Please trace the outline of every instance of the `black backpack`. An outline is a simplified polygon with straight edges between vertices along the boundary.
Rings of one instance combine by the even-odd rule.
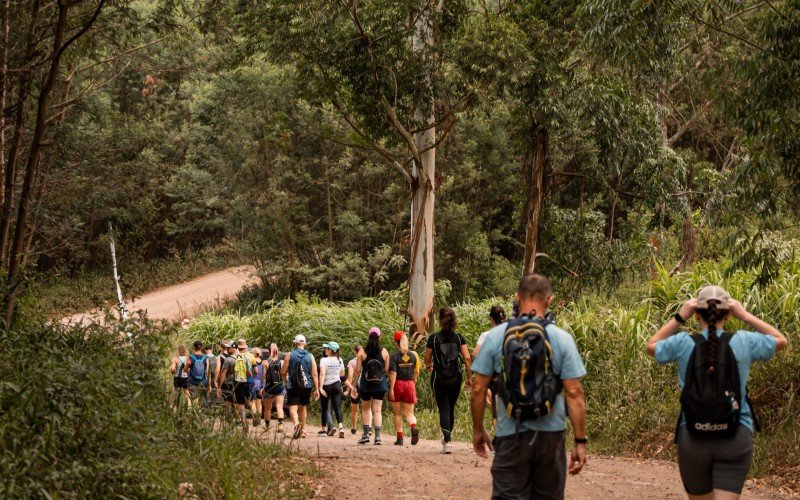
[[[306,388],[309,377],[304,368],[303,364],[300,360],[296,360],[294,364],[295,364],[289,375],[292,389],[297,389]]]
[[[687,430],[695,437],[712,438],[731,437],[736,431],[740,422],[740,412],[742,400],[740,380],[736,357],[730,345],[731,333],[726,332],[720,335],[716,354],[717,358],[716,369],[711,373],[707,372],[709,364],[709,341],[699,334],[691,336],[695,345],[687,364],[684,386],[680,396],[681,412],[685,418]],[[676,443],[678,432],[676,427]],[[678,427],[680,423],[679,414]]]
[[[498,391],[506,406],[507,416],[517,421],[517,428],[521,420],[534,420],[550,414],[553,403],[562,390],[562,380],[553,370],[553,353],[546,327],[550,322],[545,319],[541,319],[527,315],[509,321],[504,336],[502,347],[502,362],[503,366],[498,383]]]
[[[364,371],[364,378],[366,382],[371,383],[378,383],[382,381],[384,374],[384,368],[383,359],[374,358],[366,360]]]
[[[282,382],[281,369],[280,364],[280,360],[276,360],[274,361],[269,361],[268,364],[267,379],[268,383],[272,386],[276,386]]]
[[[458,382],[461,374],[460,360],[461,358],[459,336],[455,333],[452,334],[452,341],[448,342],[441,342],[441,332],[434,335],[434,352],[436,356],[436,380],[445,386],[452,385]]]

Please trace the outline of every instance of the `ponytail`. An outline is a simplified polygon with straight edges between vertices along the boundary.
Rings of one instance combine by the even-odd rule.
[[[716,301],[709,301],[708,305],[706,309],[698,309],[697,311],[703,319],[708,324],[708,342],[709,340],[707,374],[713,374],[717,368],[717,352],[719,345],[719,338],[717,334],[717,323],[725,317],[727,311],[717,309],[717,305]]]
[[[398,343],[399,351],[403,354],[407,354],[407,353],[409,349],[409,341],[407,335],[403,334],[399,340]]]

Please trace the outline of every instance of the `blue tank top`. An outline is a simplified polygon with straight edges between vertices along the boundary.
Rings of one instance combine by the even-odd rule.
[[[310,353],[303,349],[294,348],[290,354],[290,360],[287,379],[287,388],[292,389],[293,387],[292,380],[294,372],[298,363],[300,363],[305,373],[305,388],[313,388],[313,381],[311,371],[311,363],[312,357]]]

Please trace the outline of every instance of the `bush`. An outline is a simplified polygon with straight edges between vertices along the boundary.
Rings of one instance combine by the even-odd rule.
[[[303,473],[283,449],[246,438],[242,433],[221,435],[213,430],[214,421],[188,411],[173,412],[167,404],[169,390],[165,382],[165,349],[174,330],[130,323],[127,327],[135,333],[129,341],[96,325],[82,328],[42,324],[8,333],[0,339],[0,473],[0,498],[54,497],[83,498],[135,497],[140,498],[175,498],[180,483],[192,483],[196,494],[205,499],[222,495],[229,498],[264,497],[268,488],[282,488],[288,497],[304,497],[310,488],[297,478]]]

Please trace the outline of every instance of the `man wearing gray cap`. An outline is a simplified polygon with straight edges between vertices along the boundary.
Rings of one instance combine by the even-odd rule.
[[[307,339],[302,335],[296,335],[293,340],[294,348],[291,352],[286,354],[282,368],[282,375],[287,381],[287,399],[290,413],[294,426],[293,440],[305,437],[304,427],[307,419],[306,407],[310,402],[312,394],[315,400],[319,398],[318,370],[316,362],[312,354],[305,349]]]

